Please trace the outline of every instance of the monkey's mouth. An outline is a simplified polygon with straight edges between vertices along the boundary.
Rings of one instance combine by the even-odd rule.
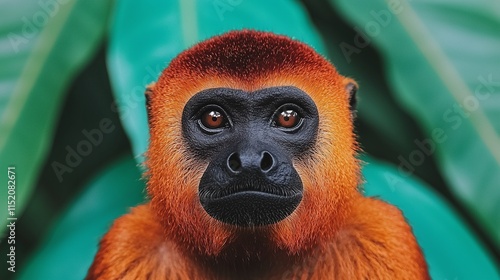
[[[236,180],[228,182],[224,184],[207,180],[203,180],[200,184],[200,196],[211,199],[219,199],[247,192],[278,197],[292,197],[302,192],[302,187],[299,180],[295,184],[290,182],[286,185],[273,183],[268,180],[260,178],[257,176],[251,177],[239,178],[239,181],[245,183],[235,183]]]
[[[221,196],[215,197],[211,197],[200,195],[200,202],[207,213],[212,217],[222,222],[233,225],[246,227],[270,225],[278,222],[289,216],[296,208],[302,199],[302,192],[291,193],[286,195],[276,194],[262,191],[250,190],[242,190]]]
[[[202,206],[209,216],[217,220],[230,225],[245,227],[263,226],[278,223],[293,213],[302,200],[303,192],[303,184],[296,170],[289,164],[273,164],[271,168],[263,171],[259,166],[253,166],[246,168],[242,168],[236,172],[229,172],[225,160],[220,164],[214,163],[208,166],[199,183],[198,195]]]

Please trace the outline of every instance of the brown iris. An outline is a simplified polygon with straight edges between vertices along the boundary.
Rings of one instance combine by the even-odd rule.
[[[296,111],[289,109],[290,110],[285,110],[280,113],[276,121],[276,125],[280,126],[284,128],[290,128],[294,127],[299,123],[300,119]]]
[[[208,128],[210,129],[214,129],[219,128],[225,125],[225,119],[223,115],[219,112],[214,110],[210,110],[203,114],[201,120],[203,125]]]

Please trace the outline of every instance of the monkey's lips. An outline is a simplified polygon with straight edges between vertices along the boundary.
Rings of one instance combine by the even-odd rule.
[[[296,192],[284,195],[261,191],[251,190],[243,190],[217,197],[200,195],[200,202],[207,213],[212,217],[222,222],[233,225],[246,227],[270,225],[278,222],[289,216],[296,208],[302,199],[302,192]]]

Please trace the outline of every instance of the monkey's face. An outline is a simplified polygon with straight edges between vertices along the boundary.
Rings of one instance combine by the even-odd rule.
[[[334,232],[348,214],[351,198],[358,194],[356,189],[359,179],[359,164],[355,158],[356,148],[352,125],[352,108],[356,86],[353,80],[339,75],[331,64],[305,44],[274,34],[249,31],[228,33],[201,43],[182,53],[172,61],[148,92],[148,109],[151,138],[147,158],[148,176],[148,190],[152,205],[164,225],[166,234],[178,241],[206,254],[217,255],[241,234],[257,233],[279,248],[295,253],[313,245]]]
[[[292,162],[301,156],[310,153],[316,139],[319,121],[317,108],[313,100],[304,91],[292,86],[283,86],[262,89],[252,92],[228,88],[214,88],[204,90],[196,94],[189,100],[184,108],[182,119],[183,138],[196,157],[205,161],[208,165],[201,178],[198,188],[199,199],[205,211],[212,217],[224,223],[240,226],[259,226],[272,224],[280,221],[290,215],[301,202],[303,194],[303,183]]]

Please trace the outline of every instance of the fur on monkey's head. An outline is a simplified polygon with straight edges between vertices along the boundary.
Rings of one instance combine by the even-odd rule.
[[[218,255],[243,232],[254,231],[268,237],[275,248],[292,253],[307,249],[335,233],[348,213],[351,199],[358,194],[357,187],[359,180],[359,164],[355,157],[357,146],[353,132],[352,108],[356,86],[354,81],[339,74],[331,63],[306,44],[272,33],[244,30],[231,32],[206,40],[179,54],[162,73],[157,83],[148,90],[148,108],[151,138],[147,154],[148,190],[153,208],[163,223],[166,234],[181,244],[207,255]],[[249,92],[276,86],[294,86],[308,94],[316,104],[319,115],[319,127],[312,152],[292,161],[303,183],[303,199],[295,211],[285,219],[275,224],[249,229],[223,223],[212,218],[203,209],[198,198],[198,185],[208,163],[191,152],[183,137],[182,124],[183,108],[192,96],[205,89],[222,87],[242,90]]]

